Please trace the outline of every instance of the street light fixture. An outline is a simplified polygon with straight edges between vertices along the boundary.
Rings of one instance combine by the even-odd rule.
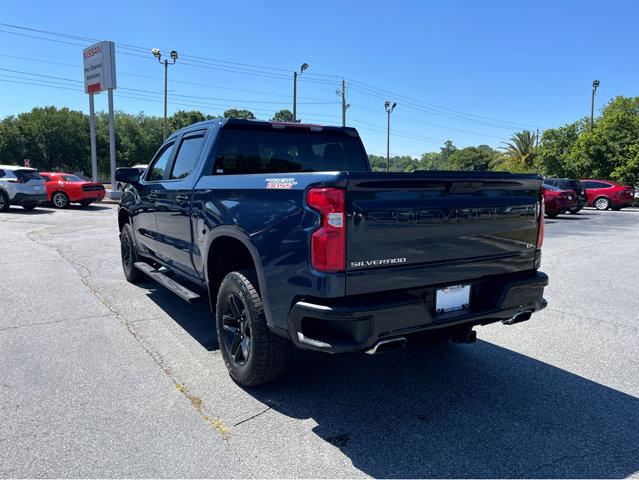
[[[164,65],[164,112],[163,135],[163,139],[166,140],[167,134],[167,102],[168,80],[168,66],[175,64],[178,58],[178,52],[175,50],[171,50],[169,55],[172,60],[171,64],[167,59],[162,60],[162,54],[160,50],[154,47],[151,51],[154,57],[158,59],[159,63]]]
[[[386,168],[387,172],[391,171],[390,170],[390,116],[392,112],[396,106],[396,102],[385,101],[384,107],[387,113],[387,163]]]
[[[294,75],[293,98],[293,122],[297,122],[297,82],[298,72],[294,70]],[[308,68],[310,66],[306,63],[302,63],[300,70],[299,75],[303,74]]]
[[[600,85],[600,81],[598,80],[594,80],[592,84],[592,93],[591,106],[590,127],[590,131],[591,133],[593,129],[594,113],[594,103],[595,93],[597,89]]]

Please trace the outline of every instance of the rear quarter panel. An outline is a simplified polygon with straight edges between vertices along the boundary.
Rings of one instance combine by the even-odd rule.
[[[311,270],[309,255],[309,233],[317,227],[320,215],[306,207],[305,198],[307,188],[315,185],[346,186],[346,174],[334,172],[316,173],[232,175],[209,175],[201,177],[194,190],[192,213],[192,223],[194,243],[193,260],[197,273],[205,279],[208,255],[224,255],[224,252],[210,251],[210,245],[221,236],[230,236],[243,242],[251,253],[256,265],[261,294],[269,323],[285,329],[291,305],[300,297],[307,295],[314,296],[335,297],[344,295],[345,279],[344,274],[324,274]],[[277,184],[287,188],[274,188]]]

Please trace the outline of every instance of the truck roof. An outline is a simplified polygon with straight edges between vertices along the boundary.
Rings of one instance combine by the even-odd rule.
[[[323,130],[344,132],[352,136],[359,136],[358,131],[352,127],[345,127],[287,122],[253,120],[216,118],[196,123],[183,128],[173,133],[171,136],[178,134],[200,129],[204,127],[212,127],[217,126],[232,125],[262,128],[268,127],[277,128],[308,129],[312,131],[318,131]]]

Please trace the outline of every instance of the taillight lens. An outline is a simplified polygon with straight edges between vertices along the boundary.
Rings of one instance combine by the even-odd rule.
[[[537,248],[541,248],[543,244],[544,239],[545,223],[545,205],[543,193],[543,187],[540,191],[540,210],[538,230],[537,243]]]
[[[307,198],[307,205],[321,214],[320,228],[313,232],[311,239],[311,264],[314,269],[325,272],[339,272],[345,270],[345,228],[344,224],[345,206],[345,191],[340,189],[320,187],[308,189]]]

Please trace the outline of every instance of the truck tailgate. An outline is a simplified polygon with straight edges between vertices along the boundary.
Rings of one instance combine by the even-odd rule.
[[[534,175],[519,175],[491,172],[414,172],[410,173],[350,173],[347,188],[346,295],[378,291],[383,291],[462,281],[487,276],[535,269],[537,236],[539,226],[541,177]]]

